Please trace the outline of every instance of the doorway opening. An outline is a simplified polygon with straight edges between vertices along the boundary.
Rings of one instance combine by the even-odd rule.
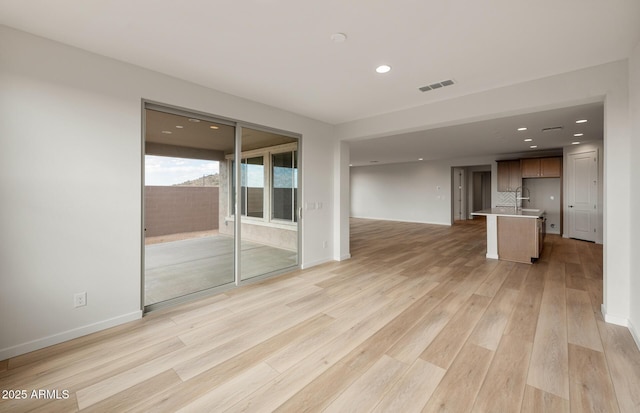
[[[491,208],[491,165],[478,165],[474,166],[452,167],[451,210],[451,222],[462,221],[475,218],[470,213],[481,210]]]

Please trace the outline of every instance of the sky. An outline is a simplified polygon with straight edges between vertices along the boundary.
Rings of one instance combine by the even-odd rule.
[[[169,186],[202,177],[202,176],[214,174],[219,172],[218,161],[213,161],[179,158],[145,155],[145,185],[152,186]]]
[[[145,185],[152,186],[169,186],[200,178],[203,176],[219,173],[219,163],[215,161],[145,155]],[[279,188],[286,188],[297,187],[297,169],[281,167],[274,167],[274,187]],[[243,186],[248,184],[249,187],[264,187],[264,167],[260,165],[243,164]]]

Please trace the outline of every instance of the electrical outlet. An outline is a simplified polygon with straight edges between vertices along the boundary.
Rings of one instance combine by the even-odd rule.
[[[85,292],[80,292],[82,293],[78,293],[74,294],[74,307],[76,308],[84,306],[88,305],[87,304],[87,293]]]

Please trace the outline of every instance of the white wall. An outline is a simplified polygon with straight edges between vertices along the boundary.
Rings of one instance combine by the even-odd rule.
[[[419,162],[355,167],[351,167],[351,216],[361,218],[392,220],[447,225],[451,224],[452,168],[495,163],[492,157],[475,157],[433,162]]]
[[[436,163],[405,163],[374,166],[351,167],[351,213],[353,217],[450,225],[451,216],[450,207],[451,170],[448,165]]]
[[[631,151],[632,156],[631,185],[631,208],[635,213],[630,218],[631,237],[630,250],[635,255],[640,251],[640,216],[637,212],[640,205],[640,164],[638,160],[640,156],[640,41],[632,53],[629,63],[629,113],[631,121]],[[631,307],[629,320],[631,329],[640,348],[640,261],[634,255],[631,260],[631,274],[630,297]]]
[[[147,99],[302,134],[303,198],[310,202],[322,202],[325,208],[307,212],[303,220],[303,265],[331,260],[331,248],[319,248],[317,240],[332,240],[333,177],[332,170],[334,139],[332,126],[106,58],[0,26],[0,177],[0,333],[0,360],[140,317],[141,313],[141,176],[142,170],[141,99]],[[87,291],[87,307],[73,309],[73,293]]]
[[[350,207],[350,181],[349,166],[350,148],[348,143],[337,140],[335,143],[334,173],[334,184],[335,190],[333,210],[334,232],[334,259],[339,261],[350,258],[350,233],[349,229]],[[341,172],[346,170],[346,174]]]
[[[629,92],[628,77],[629,63],[625,60],[491,90],[484,92],[374,117],[341,124],[336,127],[338,138],[345,141],[377,137],[493,118],[570,106],[604,100],[605,105],[604,168],[604,292],[603,312],[607,321],[622,324],[628,324],[630,309],[631,252],[630,248],[631,232],[630,223],[635,223],[634,229],[639,230],[636,216],[632,216],[631,201],[631,191],[638,192],[637,183],[632,187],[631,147],[628,96]],[[422,221],[441,221],[445,214],[438,213],[430,217],[421,216]],[[492,186],[495,186],[495,164],[492,168]],[[632,93],[638,94],[636,85]],[[363,207],[357,206],[356,213]]]

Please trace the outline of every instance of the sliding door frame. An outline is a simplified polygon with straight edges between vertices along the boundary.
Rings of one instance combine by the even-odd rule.
[[[141,104],[141,224],[140,232],[141,236],[140,250],[141,260],[140,308],[144,313],[219,293],[300,268],[302,259],[302,195],[304,188],[302,188],[302,135],[295,133],[216,115],[150,100],[142,99]],[[238,213],[241,201],[241,162],[234,162],[234,183],[236,189],[233,194],[233,201],[235,205],[236,217],[234,221],[234,282],[192,293],[165,301],[145,306],[145,159],[146,151],[145,147],[146,135],[146,110],[153,110],[176,115],[195,118],[235,127],[234,158],[241,159],[242,149],[242,135],[243,127],[277,134],[296,139],[298,147],[297,152],[297,167],[298,171],[297,182],[298,191],[297,196],[297,260],[295,265],[253,277],[245,280],[241,280],[241,234],[242,216]],[[232,192],[232,185],[228,190]]]

